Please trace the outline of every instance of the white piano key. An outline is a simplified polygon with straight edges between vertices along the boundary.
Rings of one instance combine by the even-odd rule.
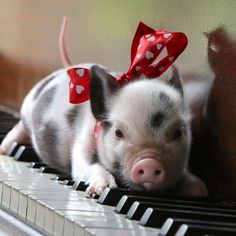
[[[113,218],[117,218],[119,215],[114,212],[114,207],[108,206],[103,206],[108,209],[107,210],[98,212],[85,211],[69,210],[55,210],[55,214],[60,214],[65,216],[63,217],[67,217],[70,218],[74,220],[81,219],[89,217],[90,218],[94,217],[97,218],[103,217],[113,219]]]
[[[68,219],[65,219],[64,222],[64,227],[63,236],[73,236],[74,234],[74,222]],[[82,235],[81,233],[80,235]]]
[[[49,207],[53,209],[55,212],[55,207],[58,208],[66,208],[67,201],[75,204],[78,202],[74,201],[69,201],[65,198],[61,200],[62,201],[51,199],[37,200],[36,203],[35,221],[35,225],[42,229],[44,228],[45,219],[47,218],[46,215],[46,208]],[[85,199],[80,198],[82,199],[79,200],[83,203],[85,202]],[[78,197],[80,197],[79,195]]]
[[[99,213],[113,213],[114,215],[113,208],[107,206],[103,206],[98,204],[94,200],[90,199],[86,199],[84,202],[80,203],[75,203],[69,202],[63,205],[58,205],[56,204],[52,205],[51,203],[47,203],[47,205],[50,205],[54,211],[54,218],[53,235],[64,235],[60,232],[63,232],[65,220],[65,214],[68,214],[72,212],[77,215],[81,215],[81,217],[86,216],[94,216],[94,217],[99,215]],[[48,231],[51,232],[51,229]],[[47,216],[45,216],[46,220]]]
[[[53,216],[54,225],[53,230],[51,228],[48,230],[47,228],[46,232],[50,233],[54,232],[53,233],[57,235],[60,235],[61,229],[62,227],[64,230],[65,218],[65,217],[69,217],[73,220],[77,219],[92,218],[102,218],[100,217],[112,219],[117,217],[117,214],[112,210],[115,208],[108,206],[106,206],[107,210],[103,212],[99,212],[93,211],[94,212],[89,211],[85,211],[69,210],[59,210],[51,209],[51,216]],[[58,224],[60,227],[60,229],[58,229]],[[54,212],[54,217],[53,214],[53,210]],[[46,216],[45,219],[46,221]]]
[[[28,180],[29,179],[18,179],[17,182],[14,180],[4,180],[2,183],[2,196],[1,203],[5,208],[9,209],[11,200],[12,198],[12,188],[13,186],[17,186],[19,189],[19,185],[17,184],[21,183],[20,184],[25,186],[27,184]]]
[[[18,189],[17,189],[13,187],[12,186],[11,196],[10,205],[9,209],[14,213],[17,213],[18,209],[19,201],[19,193]]]
[[[36,191],[31,191],[28,195],[28,204],[26,216],[26,219],[33,223],[35,223],[36,209],[37,202],[40,200],[49,200],[56,201],[54,200],[65,202],[71,201],[74,202],[80,201],[84,201],[84,193],[83,195],[78,191],[71,191],[73,190],[62,192],[62,190],[58,191],[46,191],[38,190]],[[49,210],[46,206],[45,211],[45,223],[44,227],[45,231],[49,232],[49,233],[53,231],[54,210],[55,209],[50,209],[49,205]],[[53,221],[52,222],[52,223],[49,222]]]
[[[24,197],[26,197],[31,194],[38,194],[36,193],[42,194],[42,190],[38,189],[33,189],[25,190],[27,189],[22,190],[22,189],[20,190],[16,188],[13,185],[12,189],[10,205],[10,210],[11,210],[15,213],[17,213],[19,204],[19,200],[20,194],[25,194],[26,196]],[[61,190],[49,189],[51,190],[44,191],[45,195],[52,194],[56,195],[60,194],[61,195],[68,194],[72,195],[72,192],[70,191],[63,191],[60,189]],[[74,194],[77,192],[73,193]]]
[[[94,224],[92,223],[95,222],[107,222],[109,218],[109,221],[113,221],[117,223],[116,221],[120,221],[124,220],[124,216],[119,215],[114,212],[115,211],[109,212],[98,212],[82,211],[78,211],[76,215],[65,215],[64,213],[64,236],[69,235],[74,235],[75,227],[77,227],[77,231],[78,233],[80,228],[80,234],[78,235],[83,235],[81,234],[85,233],[85,229],[87,225],[85,225],[86,221],[88,225]],[[98,226],[97,224],[96,227]]]
[[[44,230],[45,231],[50,234],[54,233],[53,232],[54,223],[55,215],[55,210],[52,208],[48,206],[47,205],[45,212],[45,217],[44,228],[43,226]]]
[[[2,200],[2,187],[3,189],[2,181],[0,181],[0,203]]]
[[[44,225],[45,215],[45,211],[46,205],[42,202],[39,203],[41,204],[37,204],[36,207],[35,223],[35,225],[41,229],[43,229]]]
[[[116,214],[113,210],[113,207],[105,206],[97,204],[95,200],[85,198],[84,192],[72,190],[67,186],[63,186],[47,178],[52,175],[39,174],[34,170],[27,167],[25,163],[21,164],[8,157],[3,157],[3,159],[0,158],[0,196],[3,206],[7,207],[13,212],[32,225],[49,235],[98,235],[110,235],[114,236],[122,233],[122,236],[128,235],[149,236],[158,235],[159,230],[140,226],[136,222],[125,219],[123,215]]]
[[[64,210],[71,210],[84,211],[99,212],[111,211],[111,209],[101,205],[97,204],[95,200],[89,199],[84,198],[82,201],[78,202],[69,201],[41,200],[37,201],[36,216],[35,224],[41,228],[43,228],[43,223],[42,216],[45,217],[46,211],[46,207],[48,206],[53,209],[55,210],[59,209]]]
[[[9,208],[11,204],[13,206],[11,206],[14,210],[14,212],[18,212],[18,208],[16,204],[17,204],[22,201],[27,203],[27,200],[23,199],[26,197],[22,196],[21,197],[21,201],[19,201],[20,197],[21,191],[26,190],[36,190],[34,191],[45,190],[45,192],[47,192],[59,190],[60,191],[64,190],[63,186],[57,185],[52,185],[52,182],[46,182],[51,180],[46,179],[48,180],[42,183],[44,184],[37,183],[37,181],[33,182],[21,180],[17,181],[10,181],[8,180],[4,182],[3,183],[3,184],[2,205],[7,208]],[[20,217],[21,215],[24,219],[25,217],[25,209],[26,205],[24,204],[23,204],[20,210]],[[24,193],[26,192],[22,192],[22,194]]]
[[[17,213],[18,213],[21,218],[26,219],[27,214],[28,198],[29,193],[28,190],[19,190],[19,202],[20,202]],[[53,187],[55,188],[51,188],[46,186],[37,187],[37,189],[33,188],[29,189],[31,190],[31,194],[36,193],[42,193],[42,191],[49,193],[59,194],[63,191],[70,191],[66,189],[59,185],[57,185]]]
[[[53,235],[56,236],[63,236],[64,227],[64,223],[65,217],[64,219],[64,214],[58,214],[60,213],[56,214],[55,213],[55,218],[53,228]]]
[[[60,195],[61,191],[57,193],[58,192],[52,191],[54,192],[38,191],[35,194],[35,192],[31,194],[28,195],[28,205],[27,209],[26,218],[28,220],[32,223],[35,223],[36,209],[37,201],[40,200],[51,200],[56,201],[54,200],[61,201],[65,201],[63,202],[72,201],[76,202],[78,201],[82,201],[85,199],[82,196],[74,194],[68,194],[68,192],[64,193],[66,194],[61,194]],[[46,219],[46,214],[45,217]]]
[[[159,231],[157,230],[150,230],[148,229],[140,231],[136,230],[118,229],[109,229],[103,228],[105,229],[97,228],[93,228],[91,229],[87,229],[84,235],[87,236],[112,236],[133,236],[157,236],[159,235]],[[81,235],[76,230],[74,235]]]
[[[11,185],[7,184],[4,184],[2,188],[2,198],[1,202],[2,206],[8,209],[9,209],[10,202],[11,196]]]
[[[19,192],[19,200],[18,202],[20,203],[18,207],[17,214],[23,219],[27,218],[26,217],[26,215],[28,200],[27,195],[23,194],[21,193],[23,192]]]
[[[37,199],[32,196],[29,198],[28,199],[28,204],[26,214],[26,219],[30,222],[34,224],[35,220],[36,212],[36,203]]]
[[[128,219],[125,218],[124,215],[120,215],[115,213],[112,217],[91,217],[83,218],[75,220],[65,217],[64,235],[66,235],[70,233],[70,235],[74,235],[70,232],[72,232],[75,234],[82,235],[86,230],[94,228],[109,229],[113,229],[122,230],[127,229],[125,230],[143,231],[147,229],[139,225],[136,221],[132,221]],[[152,232],[158,233],[158,231],[156,230],[152,230]]]

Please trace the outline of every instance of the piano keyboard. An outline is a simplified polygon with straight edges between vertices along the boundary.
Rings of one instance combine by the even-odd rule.
[[[232,201],[215,196],[207,197],[190,197],[146,191],[131,191],[127,189],[112,189],[106,188],[100,196],[93,196],[93,199],[87,198],[84,191],[87,185],[83,182],[78,183],[62,176],[53,168],[41,163],[31,147],[14,144],[8,151],[8,156],[0,156],[0,208],[12,214],[26,224],[32,227],[44,235],[82,235],[89,236],[96,235],[100,236],[133,235],[147,236],[158,235],[174,235],[178,236],[193,235],[236,235],[236,203]],[[0,112],[0,133],[2,137],[17,120],[17,118],[13,117],[5,112]]]

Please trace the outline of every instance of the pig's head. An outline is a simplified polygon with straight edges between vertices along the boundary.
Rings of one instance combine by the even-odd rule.
[[[177,71],[174,68],[174,73],[169,81],[142,79],[133,81],[123,86],[119,86],[115,79],[98,66],[91,67],[90,97],[91,107],[94,117],[101,122],[102,128],[98,135],[97,144],[97,150],[100,163],[112,173],[124,185],[130,187],[142,187],[146,189],[151,189],[164,190],[170,187],[180,179],[187,164],[191,138],[190,125],[190,115],[183,98],[183,92]]]

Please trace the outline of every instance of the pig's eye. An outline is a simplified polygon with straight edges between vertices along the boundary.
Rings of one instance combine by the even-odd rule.
[[[124,136],[121,130],[119,129],[118,128],[115,132],[116,137],[121,138],[125,137]]]
[[[177,128],[175,131],[174,135],[174,139],[177,139],[181,137],[182,135],[182,129],[181,128]]]

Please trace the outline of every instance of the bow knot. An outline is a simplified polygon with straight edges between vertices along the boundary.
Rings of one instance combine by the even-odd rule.
[[[130,60],[130,65],[128,71],[124,73],[117,76],[117,81],[121,83],[127,83],[132,80],[140,77],[144,76],[148,78],[155,78],[159,76],[168,69],[169,66],[173,63],[186,47],[188,42],[187,38],[185,34],[181,32],[169,32],[165,29],[161,29],[155,30],[144,24],[145,23],[140,22],[137,29],[132,42]],[[71,68],[67,70],[67,72],[70,78],[70,103],[78,103],[83,102],[89,99],[89,70],[84,68]],[[158,56],[162,53],[164,48],[166,48],[166,55],[158,60]]]

